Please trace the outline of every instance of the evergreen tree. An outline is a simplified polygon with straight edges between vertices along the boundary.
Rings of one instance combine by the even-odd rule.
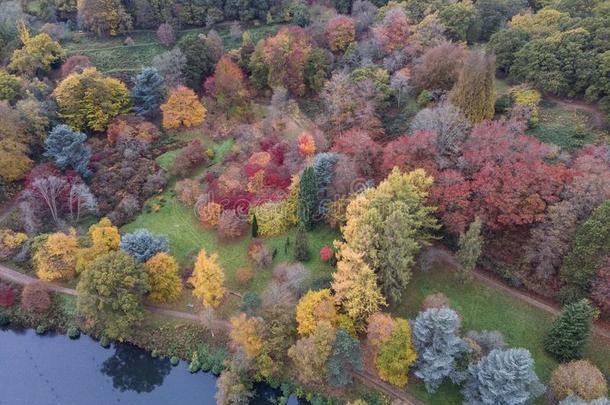
[[[43,155],[53,158],[57,166],[63,169],[70,167],[78,172],[84,177],[88,177],[90,173],[88,166],[91,155],[91,150],[85,143],[87,136],[82,133],[73,131],[69,126],[61,124],[54,127],[45,141],[45,145],[46,151]]]
[[[162,235],[160,236],[156,236],[146,229],[139,229],[131,233],[125,234],[121,239],[120,248],[139,262],[145,262],[158,253],[163,252],[167,252],[169,249],[167,237]]]
[[[309,260],[310,256],[307,237],[307,233],[305,227],[299,224],[295,238],[294,249],[294,259],[301,262],[305,262]]]
[[[470,225],[468,231],[460,235],[459,242],[458,241],[459,249],[457,254],[457,258],[460,265],[460,271],[459,275],[462,281],[470,280],[475,267],[481,253],[482,243],[483,242],[481,233],[482,221],[477,217]]]
[[[251,233],[253,238],[257,238],[259,233],[257,218],[255,214],[253,216],[252,226],[252,230]]]
[[[352,373],[353,369],[359,371],[363,369],[361,352],[358,340],[353,337],[344,329],[337,329],[336,336],[332,351],[327,361],[326,367],[327,371],[327,379],[330,384],[340,386],[349,384],[353,381]]]
[[[534,371],[534,362],[528,350],[524,349],[513,349],[503,350],[495,349],[477,363],[470,365],[468,371],[469,377],[463,391],[465,405],[495,405],[499,404],[522,405],[530,403],[532,399],[541,395],[546,390],[540,382]]]
[[[132,79],[133,87],[131,94],[134,106],[134,110],[137,114],[150,117],[159,111],[160,105],[165,97],[165,90],[163,78],[155,68],[148,67]]]
[[[457,83],[452,91],[450,98],[451,102],[456,106],[461,108],[467,118],[473,123],[477,123],[487,119],[493,118],[495,110],[495,86],[494,82],[495,74],[495,60],[493,56],[476,51],[471,51],[465,62]]]
[[[413,343],[418,354],[418,358],[415,367],[415,375],[422,379],[425,383],[427,391],[433,393],[437,390],[445,377],[450,377],[454,382],[458,383],[462,381],[463,377],[456,368],[456,361],[469,350],[468,344],[458,336],[460,321],[457,313],[449,308],[431,308],[419,314],[412,325]]]
[[[313,167],[308,167],[303,171],[299,186],[298,203],[298,215],[300,222],[307,230],[311,230],[313,226],[317,212],[318,204],[318,188],[315,171]]]
[[[597,312],[591,305],[586,298],[575,303],[565,306],[561,313],[556,317],[544,341],[545,350],[555,357],[560,361],[565,362],[582,358],[583,353],[583,349],[589,336],[593,319],[597,316]]]

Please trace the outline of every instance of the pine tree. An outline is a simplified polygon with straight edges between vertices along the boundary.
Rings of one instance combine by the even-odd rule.
[[[470,280],[475,267],[481,253],[482,243],[481,229],[482,225],[481,220],[477,217],[470,225],[468,231],[460,235],[460,238],[458,243],[459,247],[457,258],[460,265],[460,269],[459,276],[462,281]]]
[[[352,375],[353,370],[361,371],[363,367],[361,351],[358,340],[353,337],[344,329],[337,329],[336,336],[332,351],[327,361],[326,367],[327,373],[327,379],[330,384],[338,386],[346,385],[351,383],[353,378]]]
[[[307,167],[303,172],[300,181],[298,199],[298,215],[300,222],[307,230],[311,230],[313,226],[317,212],[318,204],[318,188],[315,171],[313,167]]]
[[[307,233],[305,227],[301,225],[298,226],[297,231],[295,236],[294,251],[294,256],[295,260],[302,262],[308,261],[310,257],[310,253],[309,251]]]
[[[257,238],[259,233],[257,218],[255,214],[254,213],[253,217],[251,235],[252,233],[252,238]]]
[[[491,55],[476,51],[471,51],[466,60],[457,82],[450,96],[451,102],[462,110],[468,119],[473,123],[477,123],[487,119],[493,118],[495,111],[495,86],[494,82],[495,74],[495,58]]]
[[[550,329],[545,338],[544,343],[545,350],[554,356],[560,361],[565,362],[582,358],[584,347],[589,336],[593,319],[597,316],[597,312],[591,305],[587,299],[584,299],[572,304],[566,305],[562,311],[555,319]]]
[[[165,90],[163,78],[155,68],[148,67],[132,79],[133,87],[131,94],[134,105],[134,110],[137,114],[145,116],[151,116],[158,112],[161,103],[165,97]]]
[[[53,158],[57,166],[62,169],[72,168],[78,172],[84,177],[88,177],[90,173],[88,166],[91,155],[91,150],[85,143],[87,136],[80,132],[74,132],[69,126],[61,124],[54,127],[45,141],[45,145],[46,151],[44,155]]]

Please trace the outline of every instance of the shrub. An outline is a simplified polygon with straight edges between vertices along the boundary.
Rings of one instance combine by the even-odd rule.
[[[177,181],[175,187],[175,191],[177,195],[177,199],[184,204],[189,206],[193,206],[197,201],[201,193],[200,185],[198,181],[190,179],[182,179],[184,180]]]
[[[16,254],[19,249],[27,239],[27,235],[23,233],[15,232],[9,229],[0,229],[0,259],[8,258]]]
[[[128,254],[134,257],[137,261],[142,262],[146,261],[156,254],[162,252],[167,252],[169,248],[167,237],[163,235],[156,236],[146,229],[139,229],[131,233],[129,233],[122,236],[120,244],[120,248]]]
[[[237,238],[241,236],[246,232],[247,228],[247,223],[243,219],[239,217],[235,210],[231,209],[226,209],[228,210],[224,210],[220,216],[218,224],[218,234],[221,239],[226,240]]]
[[[73,326],[69,326],[67,330],[67,334],[70,339],[78,339],[80,336],[80,331],[77,326],[71,325]]]
[[[14,303],[15,299],[15,295],[14,291],[11,286],[10,286],[6,284],[0,283],[0,307],[6,308],[11,307]]]
[[[264,244],[261,240],[252,240],[248,247],[248,256],[251,262],[256,269],[263,269],[268,268],[271,264],[273,260],[272,253]]]
[[[111,344],[111,340],[106,336],[102,336],[100,340],[100,346],[104,348],[109,348]]]
[[[604,376],[598,368],[588,361],[580,360],[560,365],[553,371],[549,385],[555,400],[562,400],[570,396],[577,396],[586,401],[590,401],[602,397],[607,393],[608,387]]]
[[[35,330],[37,335],[43,335],[45,334],[47,330],[46,326],[42,325],[38,325]]]
[[[435,308],[440,309],[440,308],[449,307],[449,300],[444,294],[439,292],[439,293],[430,294],[425,297],[422,303],[422,311],[425,311],[429,309]]]
[[[214,202],[210,202],[202,205],[198,208],[198,213],[200,222],[206,227],[212,229],[217,227],[223,210],[223,207],[219,204]]]
[[[169,48],[173,46],[176,40],[173,27],[167,23],[162,23],[158,28],[156,33],[159,40],[165,47]]]
[[[556,317],[544,340],[544,349],[559,360],[563,362],[582,358],[583,350],[590,333],[592,323],[597,314],[595,309],[591,306],[588,300],[584,299],[575,303],[565,306],[561,313]]]
[[[23,289],[21,296],[21,304],[26,310],[36,312],[45,312],[51,307],[51,299],[46,287],[43,282],[33,282],[26,285]]]
[[[238,283],[242,285],[246,285],[250,282],[254,275],[253,270],[249,267],[242,267],[237,270],[235,274],[235,278]]]
[[[325,246],[321,248],[320,253],[320,259],[324,262],[328,262],[334,255],[333,249],[327,246]]]

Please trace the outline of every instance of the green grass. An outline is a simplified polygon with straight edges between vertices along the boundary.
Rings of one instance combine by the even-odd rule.
[[[581,147],[586,144],[594,143],[599,134],[589,126],[589,121],[590,117],[589,113],[580,111],[569,111],[556,105],[551,105],[547,103],[543,103],[540,107],[540,122],[536,127],[529,130],[528,134],[537,137],[540,141],[557,145],[567,150],[573,150]]]
[[[397,316],[413,319],[421,309],[421,304],[426,295],[441,292],[449,298],[451,307],[462,316],[462,331],[475,330],[498,330],[502,332],[509,347],[523,347],[530,351],[535,361],[536,374],[546,383],[551,373],[558,363],[545,352],[542,346],[543,337],[552,320],[551,315],[516,299],[507,294],[474,281],[464,285],[458,282],[453,273],[443,269],[436,269],[425,273],[415,273],[404,294],[402,303],[391,312]],[[408,389],[428,404],[461,404],[461,395],[457,387],[447,381],[435,395],[429,395],[422,384],[412,379]],[[610,372],[610,349],[606,342],[591,338],[587,348],[585,357],[596,363],[607,376]]]

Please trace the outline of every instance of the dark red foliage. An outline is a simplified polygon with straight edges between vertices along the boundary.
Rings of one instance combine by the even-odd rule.
[[[602,262],[597,271],[596,276],[593,280],[591,291],[591,297],[596,305],[599,307],[606,317],[610,317],[610,257],[606,257]]]
[[[373,140],[367,131],[359,129],[350,129],[340,134],[336,139],[331,152],[343,153],[351,158],[354,162],[359,170],[359,175],[366,178],[375,178],[379,173],[383,151],[381,146]]]
[[[23,288],[21,300],[21,304],[25,309],[36,312],[43,312],[49,309],[51,305],[51,299],[44,283],[40,282],[33,282],[28,284]]]
[[[465,231],[472,215],[470,199],[471,197],[471,187],[470,182],[465,180],[463,175],[458,170],[449,169],[443,171],[438,174],[432,187],[430,193],[430,199],[434,205],[438,207],[437,212],[441,217],[445,226],[450,232],[458,234]]]
[[[385,174],[389,173],[393,167],[399,167],[401,171],[406,172],[419,168],[423,168],[430,176],[436,177],[438,170],[435,158],[436,153],[436,133],[429,131],[419,131],[411,135],[404,135],[384,146],[383,155],[382,172]]]
[[[183,176],[203,163],[205,159],[203,148],[199,140],[193,140],[180,150],[173,163],[171,169],[173,173]]]
[[[330,247],[326,246],[325,246],[321,248],[320,253],[320,259],[324,262],[328,262],[334,254],[332,249]]]
[[[14,304],[15,298],[15,294],[13,288],[8,285],[4,284],[0,284],[0,307],[6,308],[10,307]]]

